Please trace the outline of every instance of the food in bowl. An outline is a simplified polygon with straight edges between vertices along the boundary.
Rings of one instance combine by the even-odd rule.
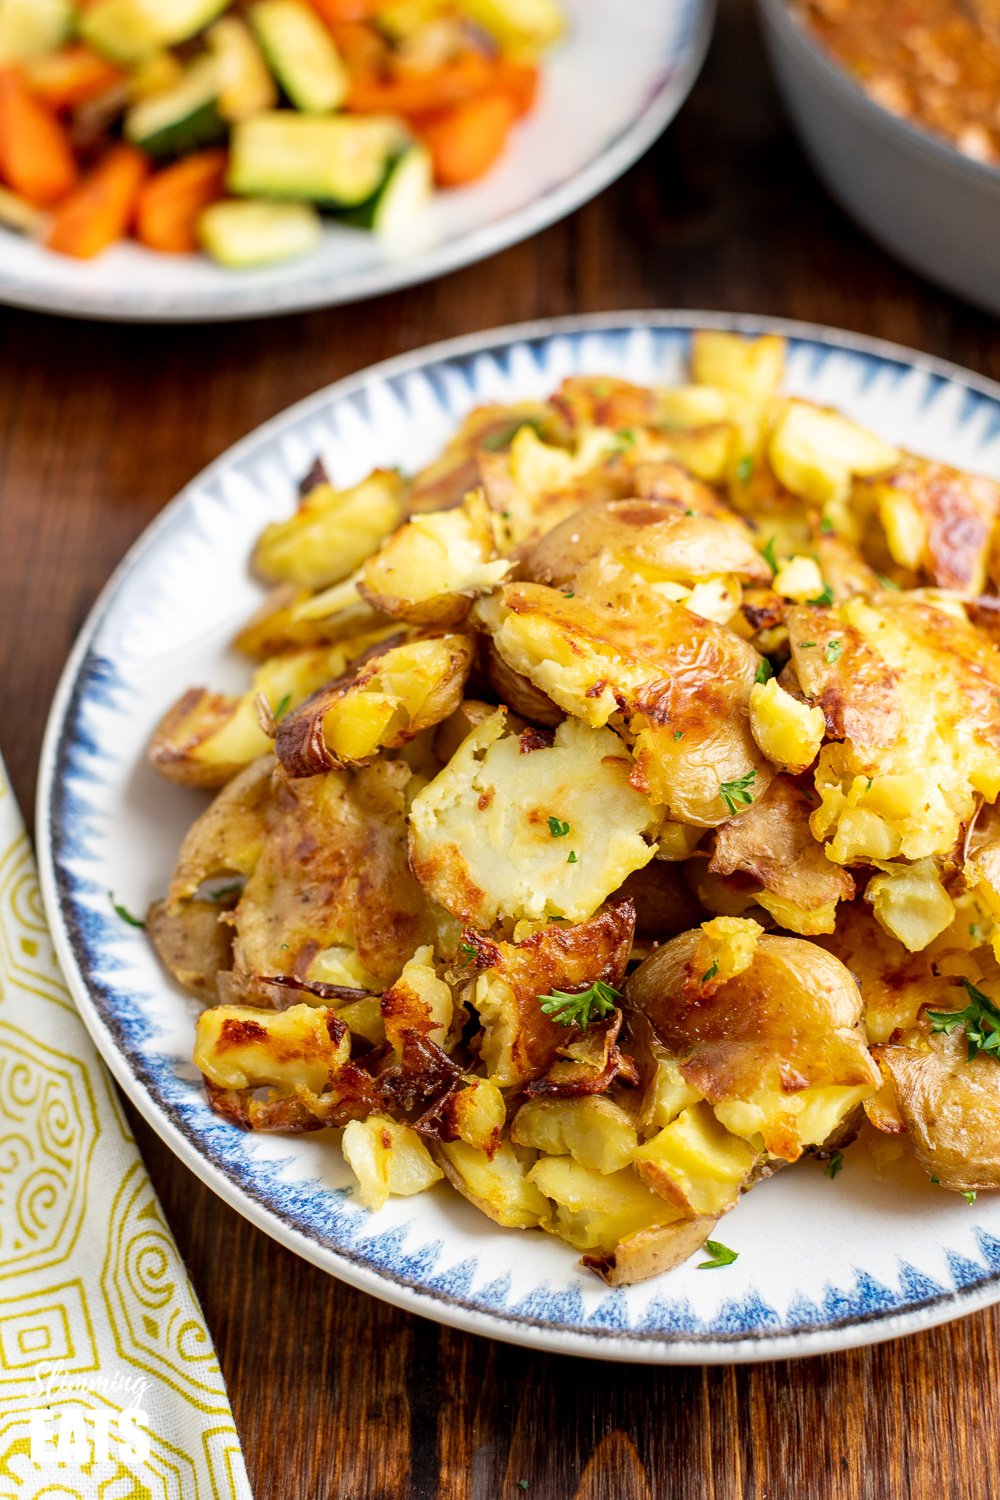
[[[851,73],[875,101],[893,113],[952,142],[961,152],[979,161],[1000,163],[1000,13],[985,0],[978,4],[961,0],[796,0],[792,7],[837,61]]]
[[[151,761],[169,780],[215,793],[186,836],[164,898],[149,910],[147,931],[170,974],[203,1003],[193,1053],[214,1110],[245,1130],[336,1130],[367,1208],[447,1182],[498,1224],[558,1235],[615,1286],[661,1273],[706,1247],[705,1267],[727,1264],[717,1225],[762,1178],[813,1155],[836,1167],[864,1120],[904,1143],[938,1190],[969,1194],[1000,1185],[1000,947],[998,483],[904,452],[841,414],[782,394],[783,340],[695,335],[688,384],[654,389],[599,375],[569,377],[549,399],[474,410],[435,461],[412,476],[386,469],[339,489],[319,462],[304,479],[299,508],[261,533],[252,564],[273,589],[236,643],[257,665],[242,696],[194,687],[166,712],[149,746]]]
[[[0,0],[0,225],[36,235],[53,251],[88,260],[129,234],[152,251],[181,254],[201,249],[225,266],[244,267],[288,259],[314,249],[321,235],[321,211],[393,237],[405,235],[433,191],[474,182],[496,163],[515,124],[534,107],[541,53],[562,33],[563,19],[553,0],[250,0]]]

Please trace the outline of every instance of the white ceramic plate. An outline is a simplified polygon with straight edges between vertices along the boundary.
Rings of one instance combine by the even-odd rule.
[[[714,0],[566,0],[570,30],[545,63],[538,107],[516,130],[504,159],[481,183],[438,195],[404,246],[389,246],[372,234],[331,223],[319,248],[309,256],[281,265],[245,271],[224,269],[202,256],[164,256],[125,242],[91,263],[78,263],[0,228],[0,301],[51,312],[108,320],[166,321],[242,319],[355,301],[429,279],[490,255],[543,229],[590,199],[621,174],[650,146],[683,104],[701,65],[712,28]]]
[[[570,372],[600,373],[671,384],[681,378],[691,329],[708,325],[757,332],[776,327],[790,335],[789,388],[840,407],[900,444],[1000,477],[1000,387],[908,351],[824,329],[708,314],[639,314],[549,323],[477,336],[393,360],[322,391],[265,425],[212,465],[173,502],[128,555],[95,607],[59,685],[42,757],[37,838],[43,889],[56,946],[84,1020],[121,1086],[179,1156],[225,1200],[290,1248],[349,1283],[411,1310],[469,1330],[552,1350],[634,1361],[721,1362],[787,1357],[870,1343],[938,1323],[1000,1299],[1000,1198],[983,1194],[973,1206],[932,1186],[914,1169],[879,1181],[863,1143],[850,1150],[835,1181],[809,1161],[758,1186],[725,1221],[724,1240],[740,1253],[734,1265],[708,1273],[692,1262],[657,1280],[613,1293],[579,1267],[573,1250],[547,1235],[499,1229],[444,1186],[369,1214],[351,1199],[350,1176],[335,1145],[322,1135],[286,1138],[245,1134],[210,1112],[190,1060],[196,1005],[169,983],[142,935],[113,915],[107,892],[138,912],[164,890],[183,834],[205,800],[198,793],[163,783],[144,762],[145,742],[166,705],[194,682],[242,688],[248,670],[226,644],[260,596],[246,569],[250,548],[262,524],[293,509],[297,481],[319,452],[338,483],[354,483],[376,464],[415,467],[432,457],[462,414],[479,402],[545,396]]]

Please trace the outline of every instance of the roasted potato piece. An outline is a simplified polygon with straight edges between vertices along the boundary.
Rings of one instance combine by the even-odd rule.
[[[496,649],[494,642],[487,636],[482,640],[481,665],[490,686],[499,700],[512,714],[537,725],[553,728],[560,724],[567,715],[527,677],[513,670]]]
[[[852,900],[855,889],[853,878],[825,857],[823,846],[814,838],[809,825],[811,803],[790,778],[778,775],[765,792],[741,817],[733,819],[716,830],[709,872],[728,876],[738,872],[748,875],[763,888],[754,892],[754,899],[782,925],[803,935],[834,931],[837,902]]]
[[[542,403],[527,402],[511,406],[489,405],[477,408],[466,416],[437,459],[413,476],[408,495],[407,508],[410,513],[442,510],[459,505],[467,493],[480,483],[479,461],[482,455],[502,457],[521,427],[528,425],[538,430],[547,430],[552,421],[552,412]]]
[[[899,450],[834,411],[823,409],[806,402],[789,400],[772,429],[768,445],[768,457],[776,477],[791,493],[824,507],[844,502],[850,494],[852,476],[866,476],[889,470],[900,460]]]
[[[542,1226],[580,1250],[610,1254],[620,1242],[641,1230],[674,1222],[683,1215],[679,1211],[645,1186],[629,1168],[605,1174],[582,1165],[569,1156],[540,1158],[528,1173],[529,1182],[550,1201],[542,1216]]]
[[[167,901],[167,910],[176,913],[182,903],[191,898],[206,880],[223,875],[250,876],[255,866],[267,835],[272,805],[272,781],[275,765],[273,756],[265,755],[248,767],[225,786],[205,812],[195,821],[184,839],[170,885]]]
[[[526,555],[520,571],[525,580],[570,589],[583,567],[605,550],[622,567],[636,573],[648,583],[674,583],[688,586],[726,574],[759,585],[770,581],[770,569],[755,547],[747,525],[733,515],[725,519],[704,515],[689,515],[673,505],[650,499],[623,499],[589,505],[547,532]]]
[[[446,510],[413,514],[382,546],[363,566],[358,586],[361,596],[381,613],[420,626],[454,627],[464,620],[476,595],[491,591],[510,571],[510,561],[497,558],[491,515],[481,491],[471,491],[458,507]]]
[[[829,734],[845,742],[823,746],[814,777],[820,800],[811,824],[815,837],[829,840],[829,855],[841,864],[948,854],[982,796],[992,803],[1000,791],[1000,652],[966,620],[960,605],[903,594],[882,594],[868,601],[857,596],[835,610],[794,609],[788,617],[795,671],[803,692],[825,709]]]
[[[329,685],[280,722],[275,745],[277,756],[291,776],[311,776],[338,766],[364,764],[382,749],[399,747],[452,714],[461,701],[464,684],[472,663],[473,643],[463,635],[443,635],[393,644],[386,642],[369,654],[355,672]]]
[[[491,1160],[499,1148],[507,1112],[503,1095],[494,1081],[467,1074],[415,1122],[415,1129],[433,1139],[444,1142],[459,1140],[481,1152]]]
[[[763,935],[757,939],[750,964],[728,979],[701,967],[707,954],[697,929],[673,939],[642,964],[625,985],[626,1004],[648,1019],[659,1043],[680,1062],[681,1079],[712,1105],[719,1123],[754,1146],[760,1141],[770,1155],[793,1162],[808,1145],[822,1145],[850,1110],[877,1088],[879,1082],[860,1029],[861,999],[851,974],[833,955],[802,939]]]
[[[694,925],[701,919],[702,913],[699,903],[677,865],[658,857],[626,878],[613,899],[627,899],[633,903],[636,913],[636,931],[638,935],[661,942]]]
[[[654,846],[644,836],[653,834],[660,818],[629,784],[629,762],[620,741],[608,730],[594,731],[571,719],[556,728],[551,745],[535,730],[519,736],[505,733],[505,714],[501,709],[466,738],[444,770],[414,798],[410,812],[410,856],[412,869],[432,897],[461,920],[489,929],[498,919],[544,921],[552,915],[583,923],[630,872],[653,858]]]
[[[994,1057],[984,1054],[968,1059],[964,1029],[946,1035],[942,1033],[923,1036],[915,1046],[883,1045],[873,1049],[878,1066],[890,1085],[893,1104],[921,1168],[943,1187],[960,1193],[1000,1187],[1000,1067]],[[876,1128],[886,1129],[886,1120],[874,1107],[868,1113]]]
[[[317,1095],[324,1093],[336,1075],[350,1060],[350,1040],[347,1027],[329,1010],[299,1004],[284,1011],[270,1012],[235,1006],[217,1006],[202,1012],[198,1019],[194,1062],[207,1079],[220,1088],[242,1090],[269,1084],[289,1090],[302,1086]]]
[[[406,859],[405,790],[411,772],[402,762],[382,761],[357,773],[333,772],[323,776],[278,783],[270,828],[233,917],[236,933],[234,955],[236,972],[246,977],[279,975],[379,992],[395,981],[415,949],[435,939],[434,921],[420,887],[409,872]]]
[[[818,754],[826,734],[826,718],[820,706],[810,706],[791,695],[774,677],[763,683],[755,682],[751,690],[749,706],[751,731],[756,742],[768,759],[781,769],[795,773],[807,770]]]
[[[910,952],[923,950],[953,923],[956,906],[945,889],[936,862],[928,858],[906,865],[887,865],[883,872],[872,877],[866,887],[865,898],[871,905],[876,919],[885,930],[899,939]]]
[[[191,689],[168,711],[153,733],[149,749],[149,761],[166,779],[194,786],[219,787],[272,748],[271,735],[264,729],[259,704],[263,701],[271,715],[281,718],[328,682],[342,676],[350,662],[389,634],[387,627],[346,643],[302,649],[270,658],[255,673],[249,691],[241,697],[218,694],[205,689]]]
[[[761,662],[756,652],[730,630],[693,615],[683,607],[637,586],[634,575],[598,565],[578,582],[572,599],[546,586],[528,583],[508,585],[476,609],[501,654],[514,670],[527,676],[564,710],[596,728],[621,713],[635,739],[632,783],[658,804],[668,804],[672,820],[714,827],[737,809],[726,800],[726,789],[734,787],[740,807],[762,793],[773,772],[751,736],[747,703]]]
[[[628,1165],[638,1145],[636,1129],[630,1117],[621,1107],[605,1096],[594,1095],[575,1099],[531,1098],[523,1104],[514,1118],[511,1128],[511,1140],[517,1144],[533,1148],[548,1156],[570,1156],[583,1166],[604,1174],[616,1172]]]
[[[626,1286],[650,1279],[677,1267],[705,1245],[717,1221],[710,1218],[680,1219],[670,1224],[636,1231],[622,1239],[612,1250],[583,1256],[581,1264],[596,1272],[611,1287]]]
[[[627,901],[620,901],[578,925],[552,924],[530,934],[520,942],[509,943],[468,930],[463,935],[462,953],[468,969],[478,969],[471,997],[483,1029],[480,1056],[490,1077],[502,1088],[521,1087],[546,1072],[570,1038],[567,1028],[541,1011],[540,998],[557,991],[577,992],[598,981],[617,989],[624,977],[634,931],[634,910]]]
[[[783,376],[786,346],[784,338],[776,335],[767,335],[753,339],[715,330],[699,330],[692,336],[691,359],[691,379],[699,385],[712,386],[763,402],[775,394]]]
[[[418,1134],[411,1127],[384,1114],[374,1114],[363,1120],[350,1121],[345,1127],[342,1142],[344,1156],[358,1180],[358,1196],[365,1207],[374,1211],[381,1209],[390,1195],[410,1196],[427,1190],[444,1175]]]
[[[190,900],[172,909],[164,902],[154,902],[146,915],[146,931],[164,966],[184,989],[198,998],[209,1002],[217,997],[216,981],[219,971],[229,969],[233,930],[221,920],[223,912],[217,900]]]
[[[403,968],[399,978],[382,996],[381,1013],[387,1039],[397,1052],[402,1053],[404,1038],[415,1033],[427,1037],[440,1046],[444,1046],[452,1024],[454,1008],[451,990],[448,984],[437,975],[433,962],[433,947],[426,945],[418,949]]]
[[[870,907],[861,901],[840,907],[835,933],[823,940],[823,945],[836,955],[855,976],[859,984],[863,1003],[863,1017],[869,1042],[887,1042],[896,1031],[906,1031],[913,1027],[922,1008],[928,1006],[943,1009],[951,1008],[951,997],[957,993],[953,982],[937,976],[932,955],[926,952],[911,953],[876,922]]]
[[[558,1049],[558,1056],[543,1077],[528,1083],[525,1092],[530,1096],[576,1097],[601,1095],[617,1083],[635,1085],[640,1080],[633,1061],[616,1044],[623,1020],[621,1010],[615,1009],[611,1015],[571,1035]]]
[[[971,594],[979,593],[986,583],[992,534],[1000,513],[1000,486],[996,481],[907,455],[897,468],[859,484],[863,508],[875,508],[893,561],[938,586]]]
[[[479,1210],[502,1226],[518,1228],[536,1228],[549,1211],[546,1199],[530,1179],[530,1170],[536,1154],[505,1141],[491,1156],[461,1141],[437,1144],[435,1155],[452,1185]]]
[[[399,472],[375,470],[364,482],[341,492],[322,482],[305,496],[292,518],[266,526],[254,552],[253,563],[262,577],[275,582],[288,581],[309,589],[322,589],[347,577],[397,528],[403,516],[407,487]]]
[[[716,1217],[734,1206],[761,1157],[761,1151],[722,1126],[709,1104],[703,1103],[693,1103],[634,1152],[633,1164],[639,1179],[690,1217]]]

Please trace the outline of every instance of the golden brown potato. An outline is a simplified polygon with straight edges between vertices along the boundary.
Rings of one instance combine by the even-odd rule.
[[[261,577],[274,582],[287,581],[308,589],[324,588],[349,576],[399,524],[403,514],[406,494],[406,484],[398,472],[377,470],[352,489],[338,491],[324,482],[306,494],[292,518],[269,525],[262,533],[252,560]]]
[[[673,939],[642,964],[626,983],[626,1003],[648,1019],[659,1043],[680,1060],[680,1078],[713,1106],[718,1120],[732,1132],[752,1141],[759,1136],[770,1155],[794,1161],[807,1145],[821,1145],[845,1114],[879,1085],[861,1030],[861,998],[851,974],[833,955],[802,939],[760,935],[748,966],[720,984],[718,974],[700,969],[701,933],[696,930]]]
[[[423,512],[412,515],[362,567],[358,586],[361,596],[380,613],[419,626],[455,627],[467,617],[473,598],[489,591],[507,575],[511,565],[507,560],[498,558],[491,514],[480,489],[468,493],[459,506],[436,512]]]
[[[638,1230],[620,1240],[613,1250],[584,1255],[581,1264],[597,1273],[608,1285],[615,1287],[631,1285],[665,1273],[686,1261],[705,1245],[717,1223],[717,1218],[682,1219],[670,1224]]]
[[[499,653],[492,639],[485,637],[482,644],[481,664],[488,682],[500,702],[512,713],[534,724],[553,728],[559,725],[567,715],[527,677],[515,671]]]
[[[274,747],[280,761],[291,776],[311,776],[339,766],[365,764],[381,749],[398,748],[448,717],[458,707],[473,658],[473,643],[463,635],[444,635],[399,642],[393,636],[366,654],[353,672],[330,684],[284,718],[279,726]]]
[[[229,968],[232,943],[232,929],[222,921],[223,909],[217,900],[190,900],[172,909],[164,902],[154,902],[146,915],[146,931],[164,966],[184,989],[199,999],[211,1001],[217,998],[217,974]]]
[[[993,531],[1000,514],[1000,483],[908,455],[898,467],[859,484],[861,507],[874,509],[884,530],[889,552],[894,562],[942,588],[973,594],[980,592],[986,581]]]
[[[477,408],[466,416],[439,456],[412,478],[407,501],[408,513],[436,511],[459,505],[466,494],[480,484],[479,460],[483,457],[502,456],[521,427],[525,425],[544,430],[551,421],[551,413],[543,403],[527,402],[510,406],[488,405]]]
[[[689,515],[670,504],[648,499],[623,499],[589,505],[547,532],[527,553],[520,570],[524,579],[570,590],[582,568],[604,550],[623,568],[633,571],[648,583],[669,582],[691,586],[702,580],[729,574],[751,583],[765,584],[771,577],[770,569],[755,547],[748,528],[739,518]]]
[[[495,1222],[505,1227],[536,1228],[548,1211],[546,1199],[530,1179],[529,1173],[536,1154],[505,1141],[491,1156],[461,1141],[436,1144],[432,1151],[449,1181],[459,1193]]]
[[[924,1036],[915,1046],[881,1045],[873,1050],[879,1067],[891,1086],[892,1101],[922,1169],[943,1187],[960,1192],[1000,1188],[1000,1067],[994,1057],[983,1054],[968,1060],[964,1029]],[[876,1128],[885,1128],[884,1118],[876,1108],[868,1112]]]
[[[193,896],[204,882],[218,876],[249,876],[257,861],[267,833],[272,805],[272,782],[275,766],[274,756],[265,755],[248,767],[225,786],[205,812],[195,821],[184,839],[168,892],[167,909],[173,912]]]
[[[541,928],[517,943],[495,940],[472,930],[464,931],[458,966],[476,974],[470,998],[483,1028],[480,1055],[489,1076],[502,1088],[520,1087],[545,1074],[571,1039],[572,1032],[542,1011],[540,999],[556,991],[577,992],[599,981],[616,989],[622,984],[634,931],[634,910],[629,902],[620,900],[579,925],[553,924]]]
[[[817,931],[833,931],[837,903],[852,900],[855,890],[853,878],[826,858],[822,845],[814,837],[808,824],[813,801],[789,778],[780,775],[741,817],[732,819],[716,831],[709,871],[726,876],[739,872],[750,876],[762,889],[754,892],[754,897],[781,925],[812,936]]]

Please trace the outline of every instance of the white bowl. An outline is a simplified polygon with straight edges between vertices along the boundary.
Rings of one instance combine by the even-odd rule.
[[[946,288],[995,313],[1000,313],[1000,171],[963,155],[947,141],[908,122],[877,104],[796,18],[786,0],[756,0],[765,41],[783,98],[806,152],[831,194],[872,236],[901,261]]]

